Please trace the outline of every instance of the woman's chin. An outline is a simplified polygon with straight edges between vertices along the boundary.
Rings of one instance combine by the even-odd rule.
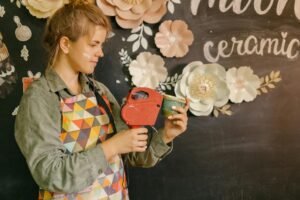
[[[87,74],[92,74],[94,72],[96,65],[94,66],[90,66],[88,67],[90,68],[86,69],[84,73]]]

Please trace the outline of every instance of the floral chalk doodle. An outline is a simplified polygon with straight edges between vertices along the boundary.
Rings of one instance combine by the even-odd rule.
[[[5,7],[4,7],[0,5],[0,17],[4,17],[5,13]]]
[[[26,91],[30,85],[31,85],[33,81],[38,80],[41,76],[41,72],[37,72],[36,74],[33,74],[33,72],[29,70],[28,72],[27,70],[27,75],[29,76],[25,77],[22,77],[23,94],[25,91],[26,93]],[[19,108],[19,104],[17,107],[15,107],[12,113],[12,116],[16,116],[18,112]]]
[[[16,83],[17,77],[16,71],[14,65],[12,65],[10,59],[9,52],[4,42],[3,43],[3,38],[1,32],[0,33],[0,98],[6,98],[8,94],[10,94],[11,93],[13,89],[13,85]]]
[[[10,0],[11,3],[14,3],[14,1],[16,5],[19,9],[21,6],[21,0],[15,0],[17,1],[13,0]]]

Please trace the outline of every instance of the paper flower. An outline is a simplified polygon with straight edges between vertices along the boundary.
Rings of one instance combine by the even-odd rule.
[[[29,10],[30,14],[38,18],[47,18],[51,16],[54,12],[60,8],[65,4],[69,3],[69,0],[22,0],[22,4]]]
[[[96,3],[101,8],[105,15],[110,16],[115,16],[117,22],[119,26],[125,29],[132,29],[137,27],[145,21],[146,22],[152,24],[159,22],[164,15],[165,15],[167,10],[166,5],[167,0],[97,0]]]
[[[190,105],[190,110],[194,115],[199,116],[205,116],[209,115],[212,111],[214,107],[221,107],[225,105],[228,101],[229,94],[229,90],[225,81],[226,73],[224,67],[218,64],[204,64],[198,60],[187,65],[184,69],[182,75],[182,79],[177,82],[175,86],[175,92],[176,96],[189,98],[191,100]]]
[[[159,32],[156,33],[155,38],[155,43],[158,48],[160,48],[160,51],[164,56],[169,57],[181,57],[185,56],[188,52],[189,51],[189,47],[193,42],[194,38],[193,33],[189,30],[187,25],[184,21],[180,20],[170,21],[172,20],[167,20],[162,23],[159,27]]]
[[[136,86],[141,87],[148,87],[153,89],[157,88],[160,82],[165,80],[167,76],[167,70],[165,66],[164,60],[159,56],[148,52],[142,52],[137,56],[136,60],[134,60],[130,63],[129,68],[129,72],[132,77],[132,81]]]
[[[254,74],[253,75],[253,70],[249,67],[244,66],[237,69],[238,68],[231,68],[226,72],[227,85],[230,91],[229,99],[234,103],[242,103],[240,102],[245,101],[247,102],[252,101],[256,98],[257,94],[257,90],[260,86],[260,80],[258,76]]]

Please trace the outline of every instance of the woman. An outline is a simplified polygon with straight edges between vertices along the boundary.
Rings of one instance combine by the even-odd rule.
[[[172,140],[186,130],[188,105],[184,108],[175,108],[179,112],[165,121],[165,127],[153,136],[147,149],[147,128],[141,128],[129,129],[120,118],[120,108],[116,100],[107,88],[102,84],[85,76],[93,73],[99,58],[103,57],[102,46],[111,28],[110,24],[99,8],[91,4],[78,1],[72,1],[54,14],[48,21],[45,32],[44,41],[50,52],[49,65],[43,77],[33,83],[27,90],[22,98],[15,126],[15,134],[16,140],[25,158],[34,179],[40,187],[39,196],[40,200],[53,199],[87,199],[91,200],[106,199],[128,199],[123,160],[133,166],[148,167],[153,166],[171,151]]]

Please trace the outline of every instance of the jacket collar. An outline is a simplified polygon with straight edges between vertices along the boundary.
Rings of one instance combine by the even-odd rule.
[[[49,87],[52,92],[57,92],[66,89],[68,89],[66,84],[65,83],[57,73],[54,69],[47,69],[45,73],[45,77],[48,83]],[[88,77],[84,74],[80,73],[79,76],[80,83],[83,89],[82,93],[83,92],[85,92],[89,91],[89,87],[88,83],[89,81]]]

